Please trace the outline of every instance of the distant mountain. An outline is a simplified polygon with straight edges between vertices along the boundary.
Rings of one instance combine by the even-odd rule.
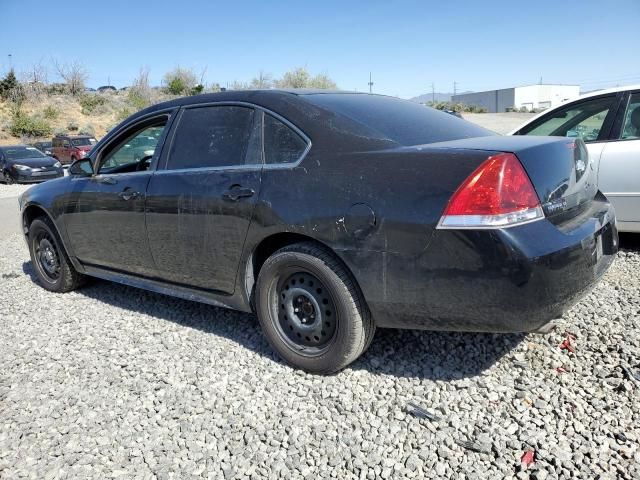
[[[430,93],[426,93],[409,99],[410,100],[419,103],[428,103],[433,101],[434,94]],[[445,93],[435,92],[435,102],[450,102],[453,95],[453,93]],[[458,94],[466,93],[470,93],[470,91],[466,91],[462,92],[458,92]]]

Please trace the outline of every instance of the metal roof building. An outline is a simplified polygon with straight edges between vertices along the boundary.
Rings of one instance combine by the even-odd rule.
[[[580,86],[573,85],[536,84],[532,85],[486,91],[460,94],[452,96],[452,102],[482,107],[491,113],[504,112],[508,109],[520,109],[524,106],[527,110],[551,108],[564,101],[578,97],[580,93]]]

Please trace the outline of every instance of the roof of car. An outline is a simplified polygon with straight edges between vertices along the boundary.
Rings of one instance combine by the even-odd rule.
[[[94,138],[94,136],[93,135],[83,134],[59,134],[55,136],[57,137],[61,137],[76,138]]]

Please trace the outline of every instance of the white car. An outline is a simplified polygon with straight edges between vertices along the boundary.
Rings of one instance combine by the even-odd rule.
[[[597,168],[599,187],[615,207],[619,231],[640,232],[640,85],[629,86],[604,90],[590,93],[541,113],[513,131],[510,135],[549,135],[581,138],[586,143],[592,164]]]

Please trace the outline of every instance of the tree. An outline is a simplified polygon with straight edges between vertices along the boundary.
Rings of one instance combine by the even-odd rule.
[[[61,64],[56,60],[54,60],[54,65],[58,74],[63,80],[69,93],[76,95],[83,93],[88,75],[86,69],[80,62],[76,61],[69,63]]]
[[[17,78],[13,69],[11,69],[7,74],[4,79],[0,81],[0,97],[5,100],[9,100],[14,98],[17,91],[21,89],[21,86],[17,79]]]
[[[277,86],[280,88],[307,88],[310,81],[310,75],[305,67],[298,67],[291,71],[286,72],[281,79],[276,82]]]
[[[259,89],[267,89],[273,87],[273,80],[272,75],[261,70],[258,75],[258,76],[253,78],[250,83],[250,88]]]
[[[330,78],[325,74],[319,74],[313,77],[309,83],[309,88],[326,89],[336,89],[337,87],[336,83]]]
[[[165,90],[169,93],[175,95],[183,95],[190,94],[197,84],[196,74],[190,69],[177,67],[166,73],[163,78],[163,82],[165,86]]]
[[[305,67],[298,67],[291,71],[286,72],[283,77],[275,82],[279,88],[308,88],[331,89],[336,89],[337,87],[336,83],[326,74],[318,74],[313,77],[311,75]]]

